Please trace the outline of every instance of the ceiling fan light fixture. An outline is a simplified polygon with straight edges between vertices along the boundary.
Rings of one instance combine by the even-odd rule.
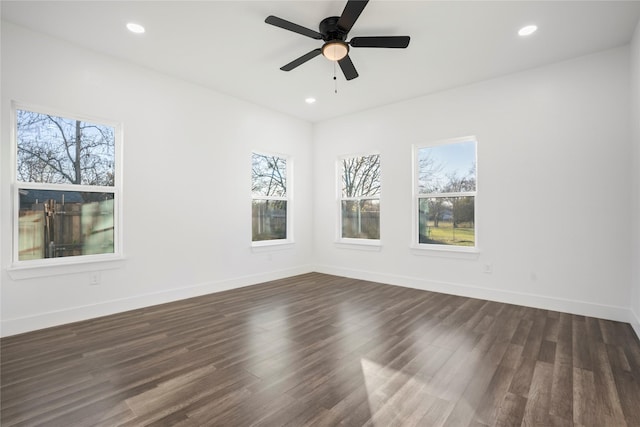
[[[349,49],[348,45],[344,42],[339,40],[335,40],[327,42],[323,45],[322,50],[322,54],[328,59],[332,61],[339,61],[348,55]]]

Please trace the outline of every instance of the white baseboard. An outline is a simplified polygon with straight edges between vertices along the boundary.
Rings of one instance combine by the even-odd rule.
[[[108,301],[30,316],[3,320],[0,329],[0,336],[9,336],[45,328],[155,305],[228,290],[312,272],[317,272],[436,292],[463,296],[581,315],[629,323],[640,340],[640,315],[627,308],[550,297],[532,294],[476,287],[462,284],[428,280],[413,277],[387,274],[329,266],[305,266],[224,280],[207,282],[186,287],[121,299]]]
[[[413,277],[371,272],[367,271],[320,265],[316,265],[315,271],[323,273],[393,285],[408,287],[423,290],[462,296],[531,307],[624,322],[632,324],[636,333],[640,337],[640,329],[637,321],[635,327],[631,321],[632,313],[629,308],[592,303],[518,292],[506,291],[497,289],[483,288],[456,283],[428,280]]]
[[[6,319],[1,322],[0,336],[4,337],[45,328],[108,315],[155,305],[228,290],[312,272],[312,266],[302,266],[293,268],[246,276],[224,280],[207,282],[180,288],[154,293],[140,295],[128,298],[106,301],[95,304],[81,306],[19,318]]]
[[[640,315],[632,310],[630,310],[630,319],[629,323],[630,323],[638,338],[639,340],[640,338]]]

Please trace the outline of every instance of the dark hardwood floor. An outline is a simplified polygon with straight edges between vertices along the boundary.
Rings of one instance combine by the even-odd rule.
[[[640,344],[628,324],[313,273],[272,282],[1,339],[1,426],[307,426],[563,426],[640,426]]]

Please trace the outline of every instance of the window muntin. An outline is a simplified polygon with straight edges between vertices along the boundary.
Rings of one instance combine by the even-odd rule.
[[[252,242],[286,241],[290,240],[289,225],[289,200],[287,191],[288,177],[287,158],[281,156],[258,153],[253,152],[252,157]]]
[[[15,177],[14,262],[35,265],[39,262],[56,263],[53,259],[79,257],[78,262],[85,260],[87,255],[113,256],[119,254],[118,214],[119,194],[117,147],[119,134],[116,126],[83,119],[41,112],[15,106]]]
[[[416,204],[415,208],[417,228],[417,234],[414,238],[421,247],[476,247],[475,206],[477,187],[476,160],[476,142],[474,138],[462,138],[447,141],[434,145],[416,147],[415,153],[416,165]]]
[[[380,159],[379,153],[370,155],[343,158],[339,161],[340,169],[340,239],[355,239],[380,240]]]

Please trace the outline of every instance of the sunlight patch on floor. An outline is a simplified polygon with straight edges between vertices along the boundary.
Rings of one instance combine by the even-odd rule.
[[[423,380],[404,373],[400,370],[391,369],[368,359],[362,358],[361,363],[362,374],[367,393],[371,418],[371,425],[376,426],[389,426],[395,421],[402,421],[402,425],[417,425],[429,409],[438,399],[426,393],[426,385]],[[425,401],[429,401],[428,405],[424,405]]]

